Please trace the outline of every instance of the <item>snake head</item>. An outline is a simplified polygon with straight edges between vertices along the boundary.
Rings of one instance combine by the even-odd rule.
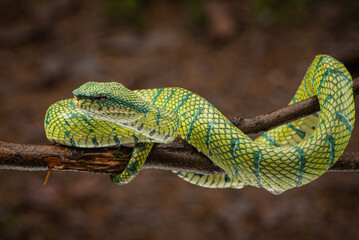
[[[73,91],[74,97],[74,104],[80,109],[91,116],[98,119],[105,120],[118,123],[119,124],[125,125],[144,117],[152,106],[132,91],[124,87],[122,84],[114,82],[105,82],[101,83],[95,82],[88,82]]]
[[[120,126],[134,131],[151,139],[151,141],[164,142],[171,142],[175,138],[179,123],[178,114],[170,110],[159,108],[149,102],[134,92],[124,87],[122,84],[114,82],[99,83],[95,82],[88,82],[73,91],[74,97],[72,104],[86,115],[96,119],[108,121],[116,124]]]

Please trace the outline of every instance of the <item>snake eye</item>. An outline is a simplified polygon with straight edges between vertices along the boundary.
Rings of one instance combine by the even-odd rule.
[[[77,100],[81,100],[85,98],[84,97],[80,95],[75,95],[75,97]]]
[[[100,96],[98,96],[94,98],[100,100],[104,100],[108,99],[107,95],[103,94],[98,95]]]

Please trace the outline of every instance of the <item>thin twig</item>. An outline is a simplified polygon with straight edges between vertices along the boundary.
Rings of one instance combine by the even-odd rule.
[[[123,147],[119,150],[107,148],[99,149],[83,149],[67,147],[55,145],[28,145],[24,144],[8,143],[0,141],[0,169],[8,169],[26,171],[47,171],[48,169],[66,171],[81,171],[97,173],[110,173],[122,171],[127,165],[129,159],[124,159],[118,160],[114,158],[114,152],[118,151],[128,156],[133,150],[129,147]],[[170,144],[157,144],[153,147],[144,167],[146,169],[157,169],[194,172],[204,174],[220,174],[225,172],[212,163],[207,157],[200,153],[195,148],[178,138]],[[245,119],[237,118],[233,120],[233,123],[246,134],[258,133],[264,131],[318,111],[319,105],[316,96],[309,99],[275,111],[271,113],[258,116],[252,119]],[[330,170],[336,172],[359,172],[359,152],[353,153],[344,153],[337,162]],[[359,78],[354,79],[354,92],[356,96],[359,92]]]

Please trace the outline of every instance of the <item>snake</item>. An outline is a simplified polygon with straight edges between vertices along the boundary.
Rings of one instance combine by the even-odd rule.
[[[351,75],[342,63],[328,55],[317,55],[312,62],[289,105],[315,96],[319,99],[320,111],[267,131],[254,140],[242,132],[216,108],[201,96],[182,88],[177,87],[131,90],[116,82],[87,82],[73,91],[74,98],[59,101],[50,106],[46,113],[44,123],[47,139],[61,145],[82,148],[118,147],[129,144],[134,146],[127,167],[121,172],[111,174],[112,181],[120,185],[127,184],[136,177],[155,143],[169,143],[179,136],[207,157],[216,165],[226,172],[222,174],[205,175],[192,172],[173,171],[176,175],[188,182],[199,186],[211,188],[231,188],[240,189],[247,185],[262,188],[274,194],[280,194],[287,190],[310,183],[326,172],[340,157],[347,145],[353,130],[355,119],[354,99]]]

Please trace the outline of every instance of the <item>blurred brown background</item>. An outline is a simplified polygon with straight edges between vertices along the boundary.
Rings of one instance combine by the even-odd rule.
[[[50,1],[0,0],[0,140],[20,143],[49,144],[44,135],[43,120],[47,107],[58,100],[71,97],[72,90],[87,81],[119,81],[130,89],[180,86],[200,94],[216,106],[227,116],[251,117],[280,108],[289,102],[314,56],[321,53],[329,54],[344,62],[354,77],[359,76],[359,4],[356,0],[275,1],[256,0],[252,1],[146,0],[106,0],[74,1],[68,0]],[[131,184],[120,188],[111,183],[108,176],[79,173],[54,172],[46,186],[42,186],[46,173],[0,171],[0,239],[243,239],[359,239],[359,174],[329,173],[307,186],[292,190],[280,196],[274,196],[262,190],[249,187],[242,190],[209,190],[190,185],[167,171],[142,171]],[[357,125],[347,151],[358,151],[359,130]]]

